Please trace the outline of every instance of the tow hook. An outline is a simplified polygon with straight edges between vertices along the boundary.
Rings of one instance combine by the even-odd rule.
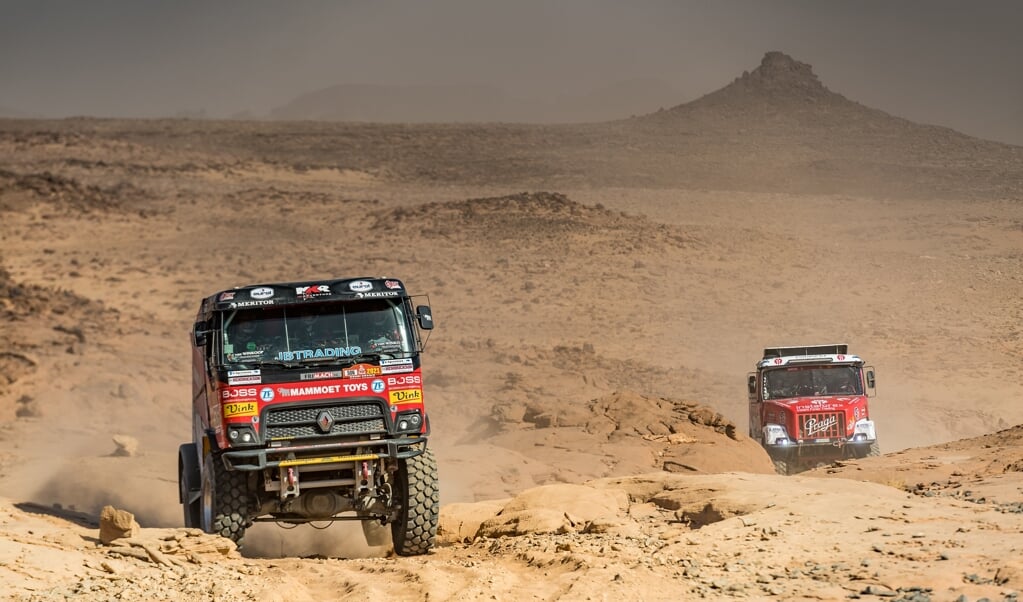
[[[368,510],[372,505],[374,501],[373,491],[371,485],[373,478],[373,469],[368,462],[363,461],[359,470],[360,480],[357,497],[362,510]]]
[[[292,467],[288,467],[285,474],[282,477],[283,486],[281,492],[281,500],[297,497],[299,493],[298,478],[294,468]]]

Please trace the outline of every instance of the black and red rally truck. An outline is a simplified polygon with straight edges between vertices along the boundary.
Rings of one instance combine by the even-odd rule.
[[[439,510],[438,474],[435,459],[426,442],[431,429],[424,402],[421,356],[427,332],[434,327],[429,304],[417,305],[400,280],[381,276],[244,286],[221,291],[202,300],[192,332],[192,397],[193,441],[179,447],[179,490],[186,525],[228,537],[240,545],[246,529],[257,521],[291,524],[345,520],[361,521],[368,537],[389,525],[395,552],[400,555],[426,554],[435,544]]]
[[[774,347],[764,349],[762,358],[756,364],[756,372],[748,374],[749,414],[749,436],[759,441],[768,453],[779,473],[790,474],[842,459],[879,455],[879,445],[867,398],[875,394],[875,372],[860,356],[849,354],[847,344]]]

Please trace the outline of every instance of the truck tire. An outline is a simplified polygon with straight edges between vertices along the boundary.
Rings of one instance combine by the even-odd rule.
[[[870,444],[869,450],[866,456],[869,457],[879,456],[881,455],[879,446],[879,442],[876,440]]]
[[[200,499],[201,495],[200,475],[196,445],[189,443],[179,446],[178,470],[179,480],[179,499],[183,507],[184,526],[188,528],[200,528],[201,517]]]
[[[409,556],[425,554],[435,545],[439,516],[439,497],[437,465],[431,449],[426,449],[423,454],[400,461],[395,484],[395,499],[401,506],[397,519],[391,523],[393,545],[396,555]]]
[[[219,458],[207,453],[204,462],[200,500],[200,526],[204,532],[219,535],[230,539],[241,547],[246,528],[251,524],[248,514],[247,493],[247,476],[245,472],[227,470]]]
[[[776,471],[779,474],[788,476],[788,475],[792,474],[790,465],[788,461],[784,459],[772,458],[773,463]]]

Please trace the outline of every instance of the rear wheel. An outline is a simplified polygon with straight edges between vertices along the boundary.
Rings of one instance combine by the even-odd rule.
[[[200,475],[198,463],[198,455],[194,444],[184,444],[179,447],[179,498],[183,508],[184,526],[190,528],[197,528],[201,527],[200,488]]]
[[[239,471],[228,471],[219,457],[207,454],[204,460],[200,501],[200,518],[202,531],[223,536],[233,540],[240,548],[247,527],[251,524],[248,516],[247,491],[247,474]]]
[[[439,497],[437,465],[431,449],[426,449],[423,454],[400,461],[395,484],[395,499],[402,505],[397,518],[391,525],[393,545],[396,554],[403,556],[421,555],[427,553],[435,544],[439,515]]]

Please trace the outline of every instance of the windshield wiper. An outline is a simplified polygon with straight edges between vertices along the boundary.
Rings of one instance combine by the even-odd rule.
[[[277,360],[262,360],[264,361],[252,362],[253,365],[262,366],[278,366],[290,369],[302,367],[302,362],[288,362]]]
[[[339,365],[348,366],[369,361],[377,361],[391,354],[365,353],[355,356],[332,358],[312,358],[300,361],[302,366],[312,366]]]

